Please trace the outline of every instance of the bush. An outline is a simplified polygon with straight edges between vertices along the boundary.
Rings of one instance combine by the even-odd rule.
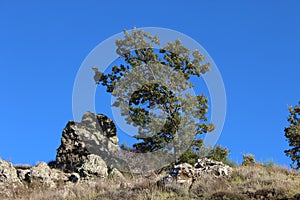
[[[212,149],[204,147],[203,142],[201,147],[198,146],[197,150],[191,149],[189,149],[180,156],[178,160],[178,163],[184,163],[184,162],[194,165],[198,158],[204,157],[217,161],[222,162],[232,167],[235,167],[236,165],[234,162],[229,160],[228,157],[228,156],[230,152],[226,147],[222,147],[218,145],[214,148]]]
[[[245,154],[244,153],[243,158],[242,166],[254,166],[255,164],[255,159],[253,154]]]

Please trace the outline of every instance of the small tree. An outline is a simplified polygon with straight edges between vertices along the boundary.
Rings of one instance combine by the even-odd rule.
[[[288,107],[290,114],[288,118],[288,123],[289,121],[290,125],[284,129],[285,135],[289,143],[290,149],[284,151],[287,156],[291,158],[292,162],[291,166],[296,169],[300,169],[300,100],[297,105],[293,107],[291,106]]]
[[[227,148],[219,146],[218,144],[217,146],[210,151],[207,157],[213,160],[219,161],[225,163],[225,164],[229,163],[227,156],[228,156],[230,152]]]
[[[97,84],[102,84],[115,98],[114,106],[119,107],[121,111],[121,115],[125,117],[127,123],[139,128],[135,137],[139,142],[132,146],[138,152],[144,153],[149,152],[154,152],[162,149],[166,152],[173,152],[177,160],[183,152],[179,150],[180,148],[185,150],[192,149],[194,144],[200,141],[196,136],[214,130],[213,124],[206,124],[207,119],[206,116],[208,108],[207,104],[208,100],[204,95],[198,95],[192,96],[188,91],[195,86],[188,80],[193,76],[199,77],[209,71],[210,67],[210,63],[206,62],[206,58],[197,50],[191,51],[182,45],[180,41],[169,42],[167,46],[154,48],[160,44],[159,37],[151,35],[140,30],[133,29],[130,33],[124,30],[124,39],[116,40],[116,51],[120,58],[121,64],[112,67],[112,71],[106,74],[97,71],[97,68],[93,68],[95,72],[95,80]],[[162,112],[151,112],[151,110],[159,110]]]
[[[245,154],[243,155],[243,159],[242,166],[254,166],[255,164],[255,159],[253,154],[249,153],[250,154]]]
[[[233,164],[232,162],[228,160],[228,156],[230,152],[227,148],[217,145],[213,148],[209,147],[205,147],[202,140],[195,140],[187,151],[184,152],[179,158],[179,159],[178,163],[182,163],[185,162],[194,165],[196,161],[200,158],[204,158],[204,157],[217,161],[225,163],[223,164],[228,164],[232,166]]]

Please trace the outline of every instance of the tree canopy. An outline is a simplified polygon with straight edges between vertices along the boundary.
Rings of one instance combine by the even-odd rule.
[[[106,87],[106,91],[112,94],[115,99],[113,106],[119,107],[121,114],[125,119],[128,124],[138,127],[138,132],[134,137],[139,141],[132,146],[134,150],[141,153],[152,152],[163,150],[169,152],[173,152],[177,159],[185,150],[193,148],[191,147],[200,140],[199,135],[214,130],[214,125],[207,123],[208,99],[203,94],[199,95],[192,92],[194,86],[190,79],[192,76],[199,77],[209,71],[210,67],[210,63],[206,61],[206,57],[197,50],[192,51],[182,45],[180,39],[169,43],[161,48],[158,36],[153,36],[140,30],[132,29],[132,32],[124,31],[124,39],[116,40],[116,53],[119,55],[122,62],[112,67],[110,72],[99,72],[94,67],[96,83]]]
[[[292,161],[292,165],[291,166],[296,169],[300,169],[300,100],[297,105],[293,107],[291,106],[288,107],[290,113],[288,119],[288,123],[289,121],[290,125],[284,129],[285,135],[291,148],[287,150],[285,150],[285,154],[289,157],[290,157]]]

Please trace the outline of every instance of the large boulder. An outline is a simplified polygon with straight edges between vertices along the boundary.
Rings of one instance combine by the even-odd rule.
[[[4,161],[0,158],[0,184],[3,183],[9,183],[7,184],[14,183],[20,183],[20,181],[17,174],[17,171],[12,164],[12,163]]]
[[[116,159],[113,159],[115,154],[119,154],[117,153],[121,150],[117,144],[118,140],[116,133],[116,128],[112,120],[107,117],[107,116],[99,114],[95,114],[90,112],[86,112],[82,118],[82,121],[80,122],[69,121],[62,133],[61,145],[57,150],[57,154],[56,158],[55,167],[61,169],[66,172],[78,172],[86,162],[88,163],[90,162],[88,156],[94,154],[100,156],[108,166],[116,165]],[[98,173],[102,176],[104,173]]]
[[[87,160],[85,162],[78,170],[79,173],[81,177],[88,177],[92,175],[99,177],[103,177],[103,178],[108,176],[108,169],[106,164],[102,158],[96,155],[92,154],[87,156]]]
[[[21,181],[19,179],[17,175],[17,171],[16,170],[10,162],[3,161],[0,157],[0,199],[9,198],[11,198],[12,199],[15,187],[22,187]]]
[[[68,175],[59,170],[55,169],[51,169],[45,162],[42,162],[31,168],[29,176],[29,182],[37,182],[44,186],[48,187],[52,187],[54,188],[56,187],[56,183],[60,182],[64,182],[68,181]]]
[[[180,164],[175,166],[171,168],[168,175],[164,177],[160,180],[158,182],[159,186],[161,186],[165,187],[169,185],[178,184],[185,187],[188,187],[192,182],[195,174],[193,166],[187,163],[182,163]]]
[[[215,161],[211,159],[205,158],[201,159],[197,159],[199,160],[195,163],[195,175],[197,176],[201,176],[203,173],[208,174],[208,173],[218,177],[219,176],[229,176],[232,171],[232,168],[229,166],[221,162]]]
[[[201,159],[198,159],[194,166],[191,165],[187,163],[183,163],[172,167],[168,175],[164,177],[160,180],[158,181],[158,185],[164,187],[171,185],[177,184],[182,186],[185,188],[191,188],[192,185],[194,181],[196,181],[207,175],[214,177],[224,177],[229,176],[232,171],[232,168],[224,163],[205,158]]]

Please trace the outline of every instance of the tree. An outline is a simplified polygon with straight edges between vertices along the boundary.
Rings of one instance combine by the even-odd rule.
[[[231,166],[234,164],[228,159],[228,156],[230,152],[227,148],[217,145],[213,148],[209,147],[205,147],[202,140],[194,140],[191,145],[190,148],[185,151],[179,158],[178,163],[183,163],[185,162],[194,165],[197,160],[204,157],[217,161],[222,162]]]
[[[254,166],[255,164],[255,158],[253,154],[249,153],[248,154],[244,154],[243,157],[242,167],[243,166]]]
[[[153,36],[140,30],[132,29],[131,33],[124,31],[125,38],[116,41],[116,52],[120,57],[120,64],[113,66],[110,72],[98,72],[96,67],[92,69],[95,71],[96,83],[105,86],[107,92],[112,93],[115,99],[113,105],[120,108],[121,115],[125,117],[127,123],[138,128],[138,132],[134,137],[139,141],[133,145],[134,150],[141,153],[161,151],[174,153],[176,159],[185,151],[192,148],[194,144],[200,141],[199,135],[213,130],[215,126],[206,123],[207,119],[206,116],[208,108],[208,99],[203,95],[193,95],[190,91],[194,86],[190,80],[192,76],[199,77],[209,71],[210,62],[206,62],[206,58],[197,50],[191,51],[182,45],[180,40],[169,42],[165,47],[160,47],[160,42],[158,36]]]
[[[284,151],[287,156],[291,158],[292,162],[291,166],[296,169],[300,169],[300,100],[297,105],[293,107],[291,106],[288,107],[290,114],[288,118],[288,123],[289,121],[290,125],[284,129],[285,135],[291,148],[291,149],[286,150]]]
[[[227,157],[228,156],[230,152],[227,148],[219,146],[218,144],[217,146],[216,146],[208,153],[207,157],[213,160],[214,160],[222,162],[226,164],[230,162]]]

